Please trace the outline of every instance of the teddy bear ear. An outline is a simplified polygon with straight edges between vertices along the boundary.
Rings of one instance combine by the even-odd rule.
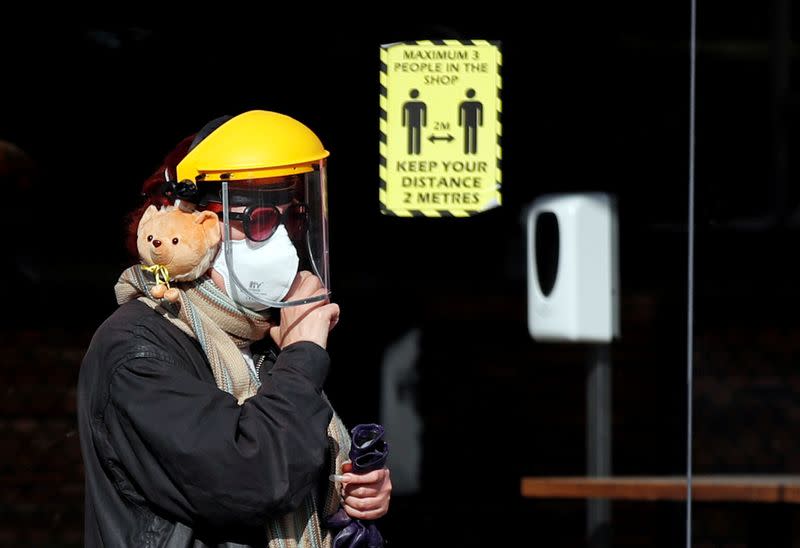
[[[215,246],[221,241],[221,232],[219,228],[219,219],[216,213],[207,210],[199,213],[195,218],[195,223],[200,224],[206,233],[206,236],[209,246]]]
[[[139,232],[139,229],[155,215],[159,211],[155,205],[150,205],[145,211],[140,220],[138,225],[137,232],[137,236]]]

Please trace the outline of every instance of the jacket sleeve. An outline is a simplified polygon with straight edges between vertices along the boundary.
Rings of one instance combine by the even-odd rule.
[[[326,430],[333,412],[320,391],[330,365],[327,352],[315,343],[301,342],[288,346],[279,356],[257,394],[239,406],[233,396],[193,376],[174,364],[170,355],[141,353],[120,363],[112,376],[104,422],[120,463],[139,492],[157,509],[185,523],[221,527],[241,524],[251,526],[263,524],[266,517],[296,508],[314,486],[326,461],[328,444]]]

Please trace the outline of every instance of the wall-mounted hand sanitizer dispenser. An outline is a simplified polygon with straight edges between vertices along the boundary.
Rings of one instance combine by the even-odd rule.
[[[527,217],[528,323],[530,335],[537,341],[608,342],[619,335],[619,288],[617,203],[613,196],[601,193],[542,195],[529,207]]]

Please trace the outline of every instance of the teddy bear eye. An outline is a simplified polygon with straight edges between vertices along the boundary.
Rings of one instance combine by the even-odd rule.
[[[153,239],[153,235],[148,235],[147,240],[149,242],[151,242]]]
[[[176,237],[177,238],[173,238],[172,241],[173,245],[177,245],[179,241],[180,240]]]

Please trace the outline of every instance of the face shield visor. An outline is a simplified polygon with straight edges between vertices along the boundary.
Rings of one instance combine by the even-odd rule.
[[[213,266],[224,279],[226,290],[234,301],[256,311],[272,307],[279,308],[299,305],[326,299],[329,293],[329,278],[326,179],[325,163],[324,159],[303,173],[267,178],[201,183],[201,208],[217,212],[223,226],[223,244]],[[325,294],[299,299],[290,299],[287,294],[298,272],[304,270],[311,272],[321,280]]]

